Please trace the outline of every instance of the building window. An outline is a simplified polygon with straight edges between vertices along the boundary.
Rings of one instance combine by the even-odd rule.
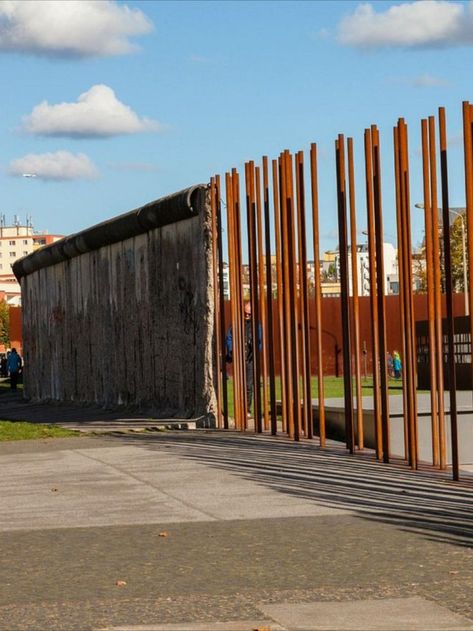
[[[3,264],[0,264],[0,269],[3,269]]]
[[[26,256],[24,255],[28,255],[28,251],[23,251],[23,255]]]
[[[9,245],[13,245],[13,247],[16,243],[16,241],[14,240],[10,240],[9,243]]]
[[[28,245],[28,240],[26,239],[22,241],[24,242],[23,243],[24,245]]]
[[[10,257],[16,257],[16,252],[10,252]]]

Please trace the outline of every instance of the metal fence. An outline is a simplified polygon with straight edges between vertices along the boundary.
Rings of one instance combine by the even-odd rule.
[[[320,273],[315,265],[315,310],[310,317],[307,272],[307,219],[311,217],[314,261],[320,260],[317,144],[313,143],[307,153],[283,151],[275,160],[264,156],[258,166],[252,161],[246,162],[243,183],[236,169],[210,179],[213,226],[218,419],[218,427],[286,435],[295,440],[314,439],[324,448],[327,434],[322,360],[322,298]],[[446,123],[445,108],[439,108],[437,116],[421,120],[423,193],[428,319],[432,466],[443,470],[450,468],[454,481],[460,478],[457,396],[455,379],[453,293],[450,234]],[[334,143],[339,243],[344,390],[345,442],[350,454],[365,448],[362,396],[360,326],[356,253],[357,218],[362,214],[355,206],[355,164],[353,139],[339,135]],[[365,209],[369,254],[375,446],[376,459],[391,462],[386,330],[386,310],[383,253],[383,203],[380,138],[376,124],[364,131]],[[404,459],[414,470],[420,466],[419,453],[415,326],[408,148],[408,126],[402,117],[394,128],[394,174],[399,276],[399,320],[402,336],[403,378],[402,382]],[[464,170],[468,245],[468,278],[469,314],[473,313],[473,104],[463,103]],[[233,396],[234,414],[229,419],[226,336],[228,327],[224,317],[224,251],[227,247],[231,304]],[[243,252],[247,252],[249,267],[249,301],[252,307],[251,332],[254,355],[249,376],[246,343],[249,334],[244,315],[245,298],[242,281]],[[311,344],[317,354],[317,422],[314,426],[311,387]],[[255,382],[252,417],[247,414],[248,379]],[[444,381],[449,385],[449,402],[447,410]],[[447,421],[450,429],[450,449],[447,454]],[[442,300],[445,305],[444,334],[442,330]],[[439,211],[443,218],[443,230],[439,225]],[[280,367],[280,377],[275,374],[276,362]],[[444,379],[444,359],[449,370]],[[224,211],[226,230],[222,231]]]

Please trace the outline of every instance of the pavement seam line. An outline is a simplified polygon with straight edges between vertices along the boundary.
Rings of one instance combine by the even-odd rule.
[[[208,518],[209,521],[222,521],[220,518],[191,504],[154,484],[142,479],[137,476],[132,474],[116,465],[110,463],[98,458],[87,455],[80,450],[70,450],[84,457],[107,466],[124,475],[159,492],[168,497],[195,511]]]

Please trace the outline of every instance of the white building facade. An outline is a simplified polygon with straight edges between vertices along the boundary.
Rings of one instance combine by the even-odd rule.
[[[34,230],[30,219],[27,219],[26,224],[21,224],[16,217],[13,225],[6,225],[5,217],[3,214],[0,218],[0,294],[7,303],[12,306],[21,306],[21,288],[12,271],[12,265],[18,259],[31,253],[40,247],[47,245],[63,237],[60,235],[52,235],[47,232],[38,232]]]

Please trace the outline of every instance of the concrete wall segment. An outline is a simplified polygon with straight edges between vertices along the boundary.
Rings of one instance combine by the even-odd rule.
[[[193,202],[176,213],[177,220],[171,223],[171,205],[164,205],[164,214],[157,218],[165,224],[135,234],[131,218],[114,225],[120,227],[112,233],[112,242],[48,265],[42,265],[46,259],[39,259],[40,265],[29,273],[28,264],[21,268],[24,325],[25,395],[35,400],[52,399],[113,406],[122,405],[141,408],[160,416],[196,417],[205,415],[212,419],[216,406],[214,389],[212,352],[213,334],[213,307],[211,261],[211,224],[208,191],[205,187],[193,187],[191,195],[181,195],[181,199]],[[159,201],[145,207],[143,225],[153,226]],[[118,241],[114,239],[125,224],[132,227],[130,236]],[[90,236],[75,242],[80,248],[84,242],[90,247],[94,242]],[[101,227],[95,243],[102,243],[103,232]]]

